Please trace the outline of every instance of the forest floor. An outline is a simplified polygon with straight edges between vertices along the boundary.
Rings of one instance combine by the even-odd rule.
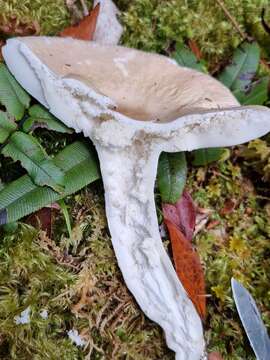
[[[65,200],[72,224],[72,236],[68,235],[64,216],[56,209],[51,237],[23,221],[19,223],[15,232],[11,229],[0,230],[0,358],[4,360],[14,359],[57,360],[64,356],[65,360],[86,359],[166,360],[174,359],[174,355],[166,346],[162,330],[142,313],[126,287],[116,262],[106,222],[102,182],[98,180]],[[270,135],[264,138],[229,150],[225,159],[206,166],[196,167],[189,164],[187,187],[198,207],[203,210],[204,217],[194,241],[205,271],[207,302],[207,316],[204,326],[208,351],[218,351],[226,360],[255,359],[239,320],[231,294],[230,280],[233,276],[242,282],[251,292],[260,308],[264,322],[270,328],[270,159]],[[247,34],[259,43],[264,61],[260,66],[259,73],[270,74],[270,35],[265,32],[261,24],[261,10],[263,6],[267,7],[267,1],[255,0],[227,0],[222,2],[240,27],[240,33],[221,7],[219,1],[149,0],[119,0],[115,2],[121,11],[120,19],[125,29],[121,44],[170,56],[177,43],[186,43],[190,38],[199,48],[206,66],[212,74],[216,74],[229,62],[234,50],[243,40],[243,34]],[[9,22],[11,17],[24,23],[40,27],[41,34],[55,35],[70,24],[71,17],[64,0],[0,0],[0,26]],[[53,137],[45,131],[40,133],[51,154],[61,148],[68,137],[63,139],[61,134]],[[0,158],[0,178],[4,182],[14,178],[14,164]],[[73,331],[83,342],[82,346],[71,341],[68,331]],[[14,319],[20,315],[30,316],[26,324],[18,324]],[[270,23],[270,5],[265,18]],[[270,96],[264,104],[270,106]]]

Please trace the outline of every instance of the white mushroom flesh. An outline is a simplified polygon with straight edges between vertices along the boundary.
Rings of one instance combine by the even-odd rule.
[[[204,358],[204,341],[201,320],[178,278],[160,239],[153,193],[158,159],[161,151],[184,151],[207,147],[226,146],[242,143],[265,134],[270,130],[270,110],[263,107],[240,107],[230,91],[211,77],[192,70],[180,67],[165,57],[116,46],[111,47],[70,39],[34,37],[9,40],[3,51],[8,67],[24,88],[67,125],[91,138],[98,152],[105,191],[107,219],[117,260],[127,285],[145,314],[160,325],[164,330],[168,346],[175,351],[177,360],[198,360]]]

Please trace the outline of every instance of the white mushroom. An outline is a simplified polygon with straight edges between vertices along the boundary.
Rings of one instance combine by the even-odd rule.
[[[159,233],[153,191],[158,160],[161,151],[175,152],[210,147],[236,145],[266,134],[270,129],[270,110],[260,106],[241,107],[228,89],[209,76],[178,66],[166,57],[117,46],[104,46],[91,42],[60,38],[28,37],[9,40],[3,50],[4,57],[10,70],[25,89],[67,125],[91,138],[98,152],[105,191],[107,219],[115,252],[126,284],[147,316],[156,322],[164,329],[168,347],[175,351],[177,360],[196,360],[204,358],[204,341],[201,321],[177,276],[170,260],[162,244]]]
[[[112,0],[94,0],[93,7],[100,3],[100,8],[93,40],[105,45],[116,45],[119,41],[123,32],[123,28],[116,17],[120,14],[120,12],[113,2]]]

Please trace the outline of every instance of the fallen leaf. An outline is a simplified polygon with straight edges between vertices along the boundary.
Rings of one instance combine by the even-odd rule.
[[[219,352],[212,352],[208,354],[208,360],[223,360],[223,359]]]
[[[4,60],[3,59],[1,50],[2,48],[5,44],[5,38],[17,36],[22,36],[39,35],[40,31],[40,26],[38,22],[37,21],[29,22],[25,22],[16,18],[16,16],[11,16],[10,18],[6,19],[0,16],[0,37],[1,35],[0,44],[0,61]]]
[[[177,226],[189,241],[191,241],[193,236],[194,228],[195,230],[196,214],[195,206],[192,199],[189,193],[185,190],[179,200],[174,204],[163,203],[162,208],[165,219],[169,220]]]
[[[72,37],[72,38],[84,40],[89,41],[93,40],[94,35],[96,28],[97,20],[99,13],[100,8],[100,4],[97,4],[88,16],[84,17],[77,25],[69,27],[63,30],[60,34],[60,36],[65,37]]]
[[[0,18],[0,33],[6,37],[17,36],[23,36],[38,35],[40,32],[40,27],[38,22],[37,21],[29,22],[25,22],[16,18],[16,16],[13,16],[5,20],[1,17]]]
[[[173,256],[176,272],[180,280],[188,295],[192,301],[199,314],[202,319],[205,319],[206,315],[206,308],[205,285],[204,274],[202,266],[199,257],[197,253],[193,248],[191,243],[186,238],[174,223],[167,219],[164,219],[165,223],[168,229],[171,241],[172,247]]]
[[[229,199],[225,201],[224,206],[220,211],[220,215],[226,215],[232,213],[236,206],[236,201],[232,199]]]
[[[47,236],[51,237],[52,233],[52,228],[55,210],[59,210],[59,208],[58,204],[52,204],[51,206],[45,207],[39,210],[32,214],[27,218],[26,222],[34,227],[46,232]]]
[[[189,41],[188,39],[188,43],[189,47],[199,61],[200,60],[202,59],[202,54],[196,42],[195,41],[190,39]]]
[[[0,40],[0,61],[3,61],[2,51],[2,47],[5,45],[5,41],[4,40]]]

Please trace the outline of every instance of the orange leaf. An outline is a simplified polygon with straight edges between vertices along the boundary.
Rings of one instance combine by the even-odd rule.
[[[212,352],[208,354],[208,360],[223,360],[223,359],[219,352]]]
[[[100,8],[100,4],[98,3],[88,16],[84,17],[77,25],[69,27],[63,30],[60,34],[60,36],[65,37],[70,37],[83,40],[90,41],[92,40],[95,32],[98,17]]]
[[[198,60],[202,59],[202,54],[197,44],[194,40],[188,40],[188,44],[191,50],[194,54]]]
[[[168,229],[171,241],[172,247],[173,257],[175,265],[176,272],[188,295],[192,301],[202,319],[205,319],[206,315],[206,305],[205,288],[204,273],[200,261],[199,257],[197,253],[193,248],[191,244],[177,227],[170,220],[166,219],[164,221]]]

